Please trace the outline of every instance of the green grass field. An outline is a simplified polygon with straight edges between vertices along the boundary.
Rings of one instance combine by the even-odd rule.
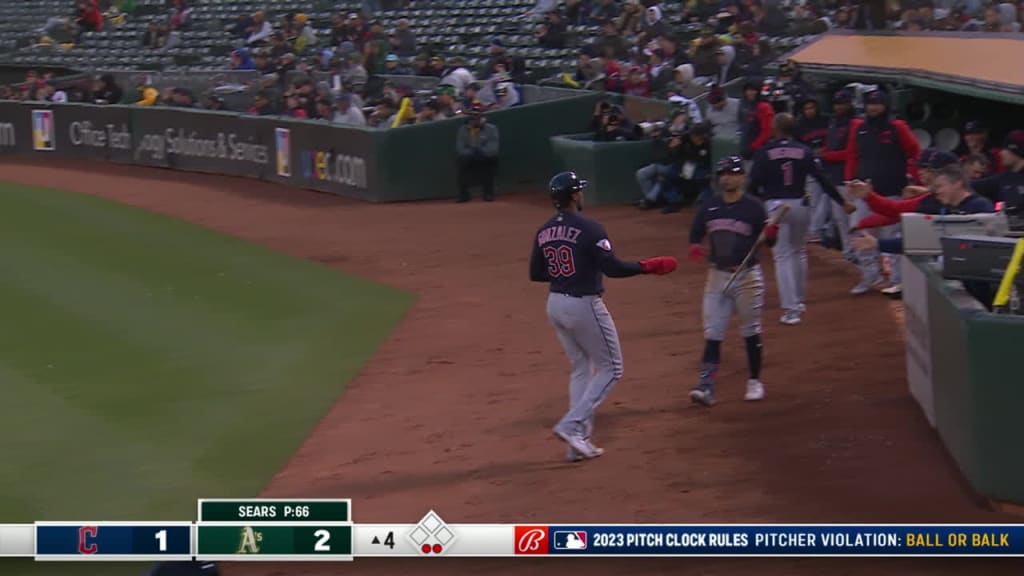
[[[0,263],[0,305],[5,311],[0,327],[0,477],[0,522],[31,522],[37,520],[193,520],[197,497],[254,497],[293,452],[411,305],[412,296],[166,217],[84,195],[0,183]],[[0,573],[51,574],[139,574],[139,567],[6,563]]]

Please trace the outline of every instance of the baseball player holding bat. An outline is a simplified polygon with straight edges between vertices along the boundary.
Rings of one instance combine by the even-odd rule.
[[[530,281],[548,283],[550,288],[547,304],[547,315],[570,361],[569,410],[553,429],[553,433],[568,444],[568,460],[575,461],[599,457],[604,451],[590,443],[595,411],[623,374],[622,354],[615,324],[603,301],[603,277],[622,278],[643,274],[668,274],[676,268],[677,260],[671,257],[656,257],[634,262],[621,261],[615,256],[608,234],[602,225],[582,215],[586,183],[573,172],[563,172],[554,176],[549,183],[550,195],[557,213],[542,226],[533,237],[530,264]]]
[[[762,354],[761,319],[765,290],[764,278],[757,253],[761,242],[773,245],[779,232],[778,220],[789,208],[784,206],[777,211],[773,220],[768,223],[765,207],[759,199],[745,192],[745,175],[743,159],[737,155],[718,161],[716,169],[720,191],[701,208],[691,229],[689,254],[690,260],[699,261],[707,258],[711,264],[705,285],[702,309],[705,343],[698,385],[689,392],[692,401],[709,407],[715,404],[714,391],[720,360],[720,351],[731,315],[735,311],[739,318],[741,333],[745,341],[749,370],[745,400],[756,401],[764,397],[764,387],[760,379]],[[704,238],[708,238],[709,250],[703,247]]]

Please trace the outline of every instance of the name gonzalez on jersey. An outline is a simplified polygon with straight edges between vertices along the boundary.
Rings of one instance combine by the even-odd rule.
[[[566,241],[574,244],[577,243],[578,238],[582,231],[581,229],[574,227],[562,225],[548,227],[542,230],[538,234],[537,239],[538,245],[543,245],[549,242],[560,241]]]

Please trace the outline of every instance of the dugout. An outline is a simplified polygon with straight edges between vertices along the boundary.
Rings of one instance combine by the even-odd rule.
[[[1024,505],[1024,467],[1015,438],[1024,405],[1024,390],[1014,357],[1024,336],[1024,316],[993,313],[967,293],[959,282],[946,281],[928,257],[904,256],[903,279],[907,381],[913,398],[974,491],[991,502]],[[890,90],[892,110],[933,141],[924,145],[956,148],[960,142],[950,140],[950,132],[959,132],[967,120],[982,120],[992,128],[993,142],[999,142],[1006,131],[1024,127],[1024,67],[1018,66],[1014,55],[1024,53],[1024,37],[1014,35],[955,33],[885,34],[863,35],[836,31],[822,37],[791,55],[808,78],[837,87],[853,82],[880,84]]]

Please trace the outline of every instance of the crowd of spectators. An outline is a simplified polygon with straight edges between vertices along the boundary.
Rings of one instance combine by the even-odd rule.
[[[462,56],[447,57],[420,48],[407,20],[399,20],[393,30],[385,31],[380,21],[366,18],[356,13],[334,15],[327,39],[321,44],[305,13],[285,14],[274,27],[262,10],[253,14],[241,16],[226,29],[240,44],[229,56],[230,69],[258,71],[262,89],[248,112],[262,115],[282,115],[360,125],[388,126],[427,122],[456,115],[476,101],[483,110],[500,109],[521,103],[520,86],[526,81],[525,66],[520,58],[511,57],[499,39],[491,40],[487,62],[478,70],[470,70]],[[429,93],[405,88],[401,76],[433,77],[438,79],[438,87]]]
[[[983,5],[976,0],[906,0],[889,12],[886,3],[809,2],[793,3],[752,0],[697,0],[686,3],[678,21],[667,22],[660,5],[638,0],[568,0],[561,8],[544,0],[524,16],[544,19],[535,32],[542,46],[561,46],[566,23],[600,26],[600,34],[581,47],[576,71],[563,75],[564,84],[657,98],[671,98],[678,95],[689,96],[713,83],[722,84],[739,77],[757,75],[778,57],[767,37],[791,34],[820,34],[832,29],[931,31],[1021,32],[1024,2]],[[680,43],[680,29],[700,28],[699,37]]]
[[[721,123],[728,123],[736,104],[715,88],[738,78],[762,76],[766,66],[779,58],[767,36],[823,32],[831,28],[1020,32],[1022,11],[1013,3],[982,5],[979,0],[904,0],[896,10],[872,0],[857,5],[839,0],[792,2],[764,0],[688,0],[671,20],[656,0],[538,0],[537,5],[519,19],[534,32],[538,47],[559,48],[569,45],[569,26],[588,25],[601,29],[579,49],[577,67],[558,78],[562,84],[630,95],[666,99],[685,110],[691,124],[704,122],[691,98],[711,90],[709,120],[719,131]],[[521,86],[530,80],[524,59],[510,54],[499,37],[489,40],[486,62],[472,71],[461,57],[447,57],[419,44],[408,20],[400,19],[390,31],[371,15],[381,6],[370,1],[361,13],[339,13],[332,16],[329,33],[318,35],[307,13],[286,13],[274,19],[262,10],[240,16],[224,28],[237,45],[225,62],[233,70],[258,72],[257,92],[247,111],[356,124],[400,125],[450,117],[477,101],[484,110],[514,106],[522,102]],[[39,30],[48,43],[74,43],[81,32],[101,30],[105,22],[133,11],[134,0],[76,0],[74,17],[53,17]],[[181,33],[192,27],[192,11],[185,0],[168,0],[168,13],[149,22],[139,42],[145,49],[166,50],[182,45]],[[124,100],[145,105],[224,107],[222,99],[192,94],[188,89],[147,89],[144,82]],[[431,94],[410,91],[398,78],[409,75],[437,77],[441,85]],[[66,98],[90,100],[93,85],[68,91]],[[597,130],[600,138],[623,139],[628,130]],[[37,90],[24,91],[24,85],[15,97],[35,97]],[[59,90],[48,98],[61,98]]]

